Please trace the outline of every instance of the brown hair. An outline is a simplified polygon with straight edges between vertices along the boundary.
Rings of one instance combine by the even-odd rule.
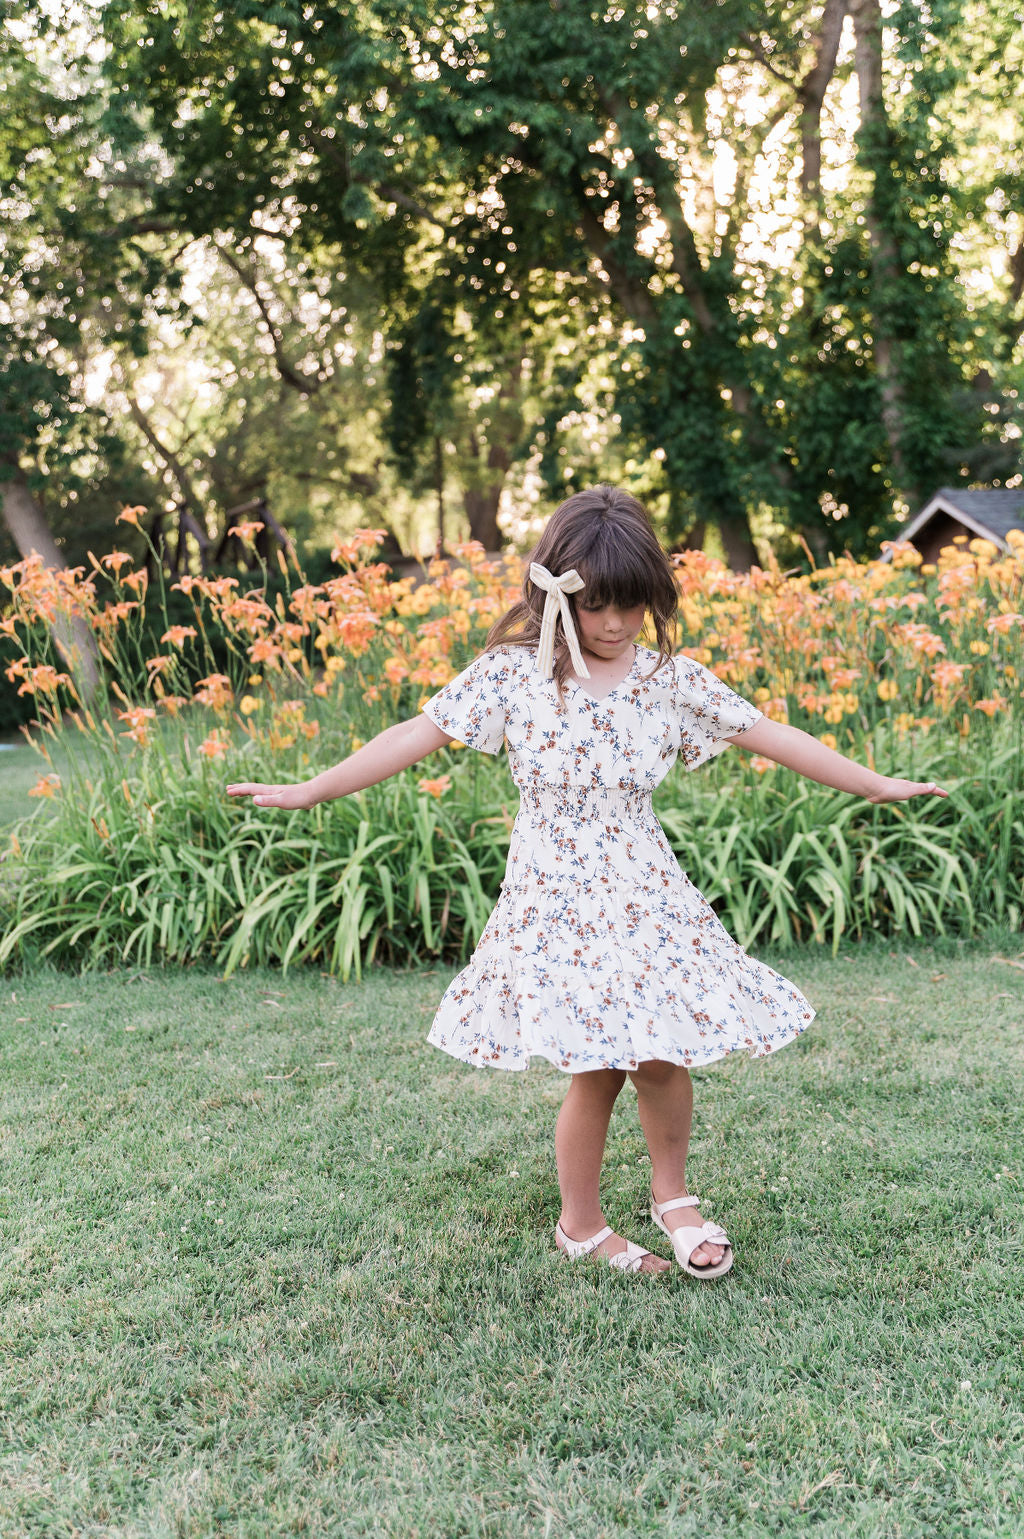
[[[679,595],[668,560],[655,535],[643,505],[629,494],[609,485],[599,485],[572,495],[557,507],[527,563],[521,600],[490,628],[484,649],[489,651],[505,643],[536,648],[539,640],[545,595],[529,578],[529,561],[539,562],[556,576],[575,568],[584,582],[584,588],[568,596],[575,621],[578,607],[599,608],[610,604],[625,610],[643,604],[652,617],[659,652],[654,672],[671,656]],[[555,632],[554,677],[560,699],[571,664],[560,615]]]

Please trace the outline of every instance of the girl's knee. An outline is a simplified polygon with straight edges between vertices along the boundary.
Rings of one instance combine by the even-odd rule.
[[[572,1076],[572,1085],[578,1094],[591,1095],[601,1098],[616,1099],[625,1082],[627,1071],[616,1069],[601,1069],[577,1073]]]
[[[631,1078],[638,1088],[648,1086],[655,1088],[663,1088],[678,1079],[685,1079],[689,1074],[684,1066],[661,1060],[650,1060],[638,1064],[637,1069],[631,1072]]]

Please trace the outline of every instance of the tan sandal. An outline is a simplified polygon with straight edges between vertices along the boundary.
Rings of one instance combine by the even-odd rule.
[[[591,1255],[614,1232],[609,1225],[588,1239],[583,1241],[572,1240],[558,1222],[555,1233],[557,1247],[566,1258],[575,1260]],[[599,1257],[614,1268],[632,1272],[640,1272],[645,1257],[653,1253],[627,1240],[625,1250],[614,1254],[599,1252]]]
[[[670,1238],[678,1265],[695,1278],[712,1279],[722,1276],[732,1268],[734,1260],[731,1244],[724,1228],[709,1221],[700,1226],[684,1226],[671,1231],[663,1221],[664,1213],[686,1207],[699,1207],[700,1199],[690,1194],[658,1204],[651,1193],[651,1216],[655,1224]],[[724,1254],[719,1262],[702,1266],[690,1263],[692,1252],[707,1242],[723,1246]]]

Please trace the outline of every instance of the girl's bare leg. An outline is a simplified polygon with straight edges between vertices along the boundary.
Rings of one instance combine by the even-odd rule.
[[[685,1170],[692,1123],[692,1083],[686,1067],[655,1060],[639,1064],[631,1076],[637,1091],[639,1116],[651,1158],[652,1170],[652,1189],[655,1201],[662,1203],[687,1193]],[[703,1222],[699,1209],[682,1207],[665,1214],[664,1222],[670,1230],[686,1226],[700,1227]],[[723,1257],[722,1245],[705,1242],[694,1251],[690,1261],[697,1265],[713,1265]]]
[[[590,1071],[574,1075],[557,1119],[555,1141],[558,1176],[562,1199],[561,1227],[574,1240],[585,1240],[606,1226],[599,1195],[600,1172],[610,1118],[614,1103],[625,1081],[625,1071],[607,1069]],[[624,1238],[613,1233],[597,1249],[608,1254],[616,1254],[627,1248]],[[650,1255],[643,1260],[641,1271],[661,1271],[667,1269],[670,1263]]]

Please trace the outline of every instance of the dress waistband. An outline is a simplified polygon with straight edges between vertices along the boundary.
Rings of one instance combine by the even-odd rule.
[[[652,791],[633,787],[580,786],[531,783],[520,787],[521,811],[526,814],[539,813],[546,817],[557,816],[586,817],[635,816],[651,809]]]

